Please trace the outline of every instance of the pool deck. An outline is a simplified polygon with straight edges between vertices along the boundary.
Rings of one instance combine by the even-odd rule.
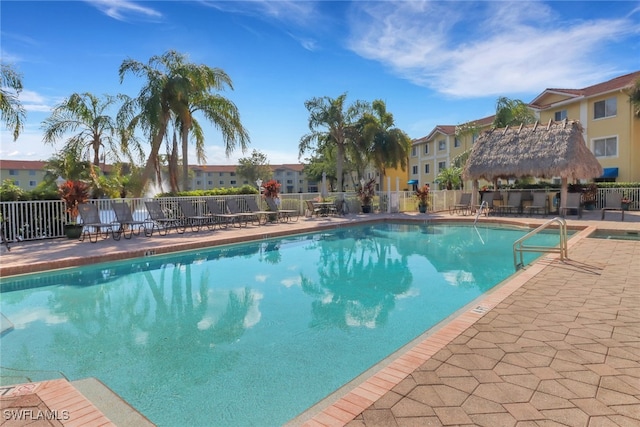
[[[580,221],[568,216],[567,225],[584,229],[569,240],[569,260],[560,261],[557,254],[549,254],[523,270],[326,399],[291,421],[290,425],[323,426],[424,426],[428,425],[533,426],[640,426],[640,240],[595,239],[585,238],[595,229],[640,232],[640,212],[627,212],[623,223],[619,213],[607,213],[607,221],[600,221],[600,211],[587,212]],[[5,276],[171,252],[350,225],[373,220],[442,221],[455,220],[470,221],[474,218],[438,214],[426,215],[408,214],[351,215],[344,217],[300,218],[299,222],[174,234],[115,241],[108,239],[93,243],[59,239],[12,244],[10,253],[3,248],[0,254],[0,276]],[[550,218],[511,217],[483,218],[479,221],[532,225],[540,224]],[[62,411],[70,409],[48,402],[48,397],[26,392],[24,396],[36,395],[42,402],[26,402]],[[102,425],[92,422],[78,424],[77,415],[69,414],[76,422],[64,420],[39,425]],[[95,405],[93,415],[108,425],[110,412]],[[0,425],[26,425],[2,418]],[[69,383],[59,379],[58,386],[68,390]],[[0,400],[3,409],[9,403],[5,395]],[[92,418],[83,412],[84,420]]]

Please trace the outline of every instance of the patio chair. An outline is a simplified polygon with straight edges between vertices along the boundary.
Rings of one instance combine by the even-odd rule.
[[[560,213],[562,217],[566,217],[568,210],[576,210],[578,219],[580,219],[582,215],[582,206],[581,199],[582,193],[568,193],[565,207],[560,209]]]
[[[191,200],[183,199],[178,200],[178,201],[185,225],[190,225],[192,231],[200,231],[201,227],[205,225],[211,230],[215,228],[215,222],[213,222],[211,216],[201,215],[197,213],[193,203]]]
[[[78,205],[78,212],[81,220],[82,230],[80,238],[82,242],[87,235],[91,243],[96,243],[101,234],[106,240],[111,232],[114,240],[120,240],[120,234],[114,229],[114,225],[111,223],[106,223],[102,222],[97,205],[89,203],[83,203]]]
[[[517,191],[509,191],[508,194],[506,204],[500,206],[498,211],[502,214],[507,214],[520,213],[521,208],[522,193]]]
[[[494,202],[495,192],[483,192],[482,195],[480,204],[474,207],[474,212],[480,210],[482,214],[484,212],[485,216],[489,216],[490,213],[494,211]]]
[[[236,199],[232,197],[225,199],[226,205],[229,212],[237,216],[236,220],[241,227],[243,221],[246,227],[250,219],[253,221],[257,220],[257,216],[253,213],[242,211],[239,206]]]
[[[268,197],[265,199],[268,207],[271,212],[277,212],[279,220],[284,221],[297,221],[299,217],[299,214],[297,210],[287,209],[281,209],[273,198]]]
[[[523,210],[528,212],[531,215],[534,211],[538,213],[542,212],[545,217],[549,214],[549,200],[546,192],[534,192],[533,195],[533,200],[531,205],[525,207]]]
[[[319,207],[315,206],[312,200],[305,200],[307,208],[305,214],[305,216],[311,217],[315,214],[317,216],[321,213],[322,209]]]
[[[171,228],[175,228],[177,233],[182,234],[186,231],[186,226],[181,218],[171,218],[166,216],[160,204],[157,200],[152,200],[150,201],[145,201],[145,205],[149,214],[147,222],[152,224],[149,236],[153,234],[154,230],[158,230],[159,235],[167,235]]]
[[[275,215],[276,220],[278,215],[271,211],[263,210],[259,207],[254,196],[248,196],[244,197],[245,203],[247,207],[249,212],[255,215],[257,220],[258,224],[266,224],[267,221],[269,221],[271,215]]]
[[[236,222],[241,216],[236,214],[232,214],[225,211],[221,208],[217,200],[212,198],[206,198],[205,201],[207,207],[210,215],[213,221],[221,226],[224,224],[225,228],[236,223],[240,226],[240,222]]]
[[[606,211],[621,211],[621,220],[624,221],[624,216],[625,212],[622,206],[622,194],[616,192],[614,193],[610,193],[606,194],[605,206],[601,210],[602,213],[601,220],[604,220]]]
[[[450,207],[450,215],[456,214],[468,215],[471,211],[471,199],[472,193],[462,193],[460,197],[459,202]]]
[[[140,221],[134,220],[130,207],[126,202],[116,202],[112,201],[111,205],[116,217],[116,221],[119,225],[118,233],[120,233],[126,239],[131,239],[133,235],[139,236],[143,231],[146,236],[147,234],[146,221]]]

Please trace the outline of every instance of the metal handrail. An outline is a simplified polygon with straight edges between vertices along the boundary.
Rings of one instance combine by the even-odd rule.
[[[482,213],[483,209],[483,207],[488,210],[488,202],[483,200],[479,208],[474,221],[474,226],[477,222],[479,217]]]
[[[515,241],[513,245],[514,265],[515,269],[517,270],[524,267],[523,252],[538,252],[559,253],[561,261],[568,258],[567,240],[568,240],[566,220],[560,217],[556,217],[541,225],[524,236]],[[559,247],[537,246],[525,246],[524,241],[533,236],[539,233],[554,223],[558,224],[559,236],[560,240]],[[518,264],[517,253],[520,253],[520,261]]]

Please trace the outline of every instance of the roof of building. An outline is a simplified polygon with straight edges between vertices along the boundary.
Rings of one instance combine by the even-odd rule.
[[[549,178],[557,176],[578,179],[586,179],[601,176],[603,170],[597,159],[584,143],[581,124],[577,121],[564,120],[559,122],[550,121],[547,125],[537,123],[530,125],[487,130],[476,140],[464,170],[464,179],[485,179],[489,181],[498,178],[504,178],[528,176]]]
[[[429,140],[433,138],[435,134],[439,133],[441,134],[450,136],[455,134],[456,128],[460,125],[437,125],[428,135],[423,137],[412,140],[412,145],[420,144]],[[492,124],[495,117],[495,115],[489,116],[463,123],[463,125],[468,124],[473,124],[481,128]]]
[[[556,103],[544,103],[545,96],[551,94],[557,94],[566,95],[565,99],[556,102],[564,102],[568,99],[579,99],[592,97],[627,88],[633,86],[636,80],[640,78],[640,71],[636,71],[631,73],[620,76],[607,81],[580,89],[552,88],[546,89],[529,104],[532,108],[541,109],[546,109]]]
[[[0,160],[0,168],[5,169],[28,170],[43,170],[47,162],[43,161],[37,161],[15,160]]]

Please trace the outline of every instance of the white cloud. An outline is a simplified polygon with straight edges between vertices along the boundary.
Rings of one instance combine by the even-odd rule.
[[[161,13],[153,9],[139,5],[134,2],[126,0],[84,0],[88,3],[92,5],[108,16],[116,20],[125,21],[129,18],[136,17],[140,17],[148,19],[157,19],[162,17]]]
[[[558,22],[551,7],[542,3],[482,2],[464,11],[458,2],[413,2],[397,2],[359,3],[352,16],[350,48],[359,55],[385,64],[402,77],[414,83],[454,97],[472,97],[511,93],[538,92],[551,84],[568,87],[581,87],[610,76],[618,70],[601,66],[593,55],[607,43],[621,39],[637,32],[637,25],[627,18]]]

